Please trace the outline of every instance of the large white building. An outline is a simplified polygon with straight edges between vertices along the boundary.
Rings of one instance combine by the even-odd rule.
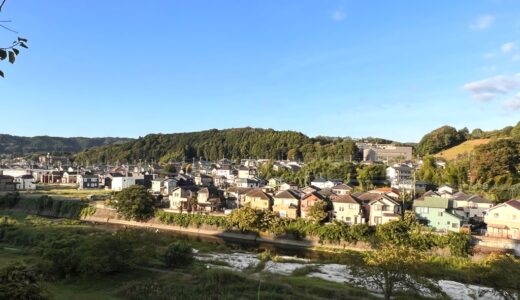
[[[132,177],[114,177],[112,180],[112,190],[116,191],[120,191],[131,186],[136,184],[136,178]]]
[[[371,161],[375,162],[379,161],[384,162],[395,161],[412,160],[412,147],[406,146],[397,146],[389,144],[383,144],[361,143],[356,143],[356,146],[362,151],[363,157],[363,161]]]

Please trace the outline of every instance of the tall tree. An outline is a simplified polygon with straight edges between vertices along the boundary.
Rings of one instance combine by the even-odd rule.
[[[117,193],[114,197],[114,205],[119,215],[126,219],[141,221],[145,221],[154,216],[155,208],[155,199],[144,186],[138,185],[133,185]]]

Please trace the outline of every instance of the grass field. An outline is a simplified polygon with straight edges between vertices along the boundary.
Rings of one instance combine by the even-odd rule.
[[[492,139],[476,139],[474,140],[469,140],[461,144],[443,151],[442,151],[434,156],[438,157],[443,158],[449,161],[449,160],[453,160],[459,157],[460,156],[465,155],[472,152],[476,146],[489,143]]]
[[[21,194],[25,196],[36,196],[47,195],[57,199],[77,199],[86,198],[91,195],[98,199],[107,199],[111,195],[112,191],[102,189],[80,190],[77,189],[76,185],[62,185],[52,184],[46,185],[40,184],[42,185],[38,185],[36,190],[21,191]]]
[[[44,286],[55,300],[81,300],[94,299],[99,300],[130,299],[257,299],[259,294],[261,299],[377,299],[365,290],[347,285],[326,281],[321,279],[298,276],[282,276],[265,273],[259,274],[246,274],[217,269],[206,269],[202,263],[197,263],[184,269],[172,270],[144,268],[122,273],[92,277],[77,277],[70,279],[55,281],[45,281]],[[29,264],[37,262],[38,258],[29,254],[25,250],[0,246],[0,268],[18,261],[24,261]]]

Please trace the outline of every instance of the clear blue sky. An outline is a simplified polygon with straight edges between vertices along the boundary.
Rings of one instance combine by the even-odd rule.
[[[19,135],[92,136],[141,136],[151,133],[167,133],[247,126],[301,131],[311,136],[324,135],[361,137],[374,136],[404,141],[418,141],[424,133],[445,124],[461,128],[497,129],[520,122],[520,0],[353,1],[306,0],[218,1],[138,1],[94,0],[74,1],[8,0],[0,18],[13,20],[9,25],[29,39],[30,50],[22,52],[13,66],[0,62],[7,78],[0,80],[0,132]],[[1,30],[0,43],[9,44],[16,36]]]

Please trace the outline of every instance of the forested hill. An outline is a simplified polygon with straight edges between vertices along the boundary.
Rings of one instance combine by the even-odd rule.
[[[83,151],[90,148],[99,146],[116,144],[130,141],[133,139],[125,138],[104,137],[100,138],[70,137],[71,138],[57,137],[43,136],[27,137],[15,136],[4,134],[0,134],[0,154],[11,154],[20,155],[51,152],[68,152],[73,153]]]
[[[153,160],[162,162],[188,160],[202,158],[209,160],[216,160],[224,157],[233,159],[240,158],[295,159],[303,159],[307,161],[318,158],[330,158],[340,160],[348,160],[355,157],[357,149],[352,139],[339,139],[331,140],[310,138],[302,133],[291,131],[277,131],[270,129],[244,128],[233,129],[217,130],[216,129],[197,132],[168,134],[152,134],[124,144],[99,147],[90,149],[80,153],[74,158],[78,161],[101,162],[132,162],[136,160]]]

